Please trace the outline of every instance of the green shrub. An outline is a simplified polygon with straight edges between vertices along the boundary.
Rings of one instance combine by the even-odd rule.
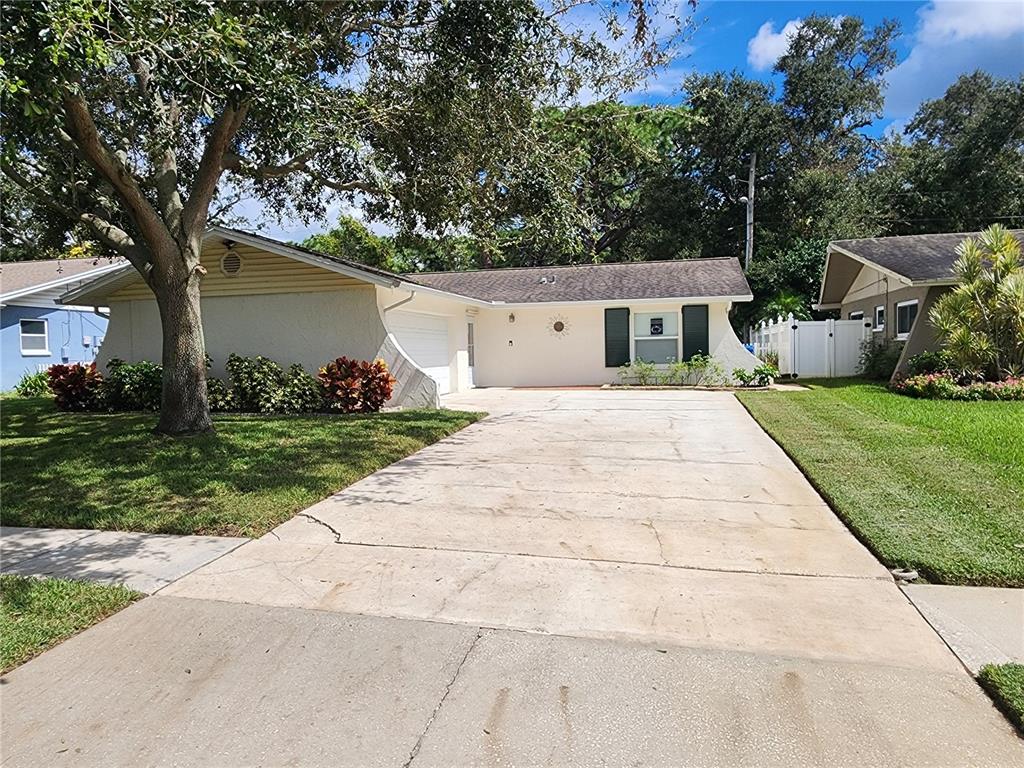
[[[206,380],[208,403],[211,411],[218,412],[230,411],[235,409],[233,396],[225,382],[221,379],[208,376]]]
[[[886,380],[892,377],[898,363],[903,347],[902,342],[891,341],[887,342],[876,342],[872,339],[861,344],[859,367],[861,375],[871,380]]]
[[[639,359],[620,367],[618,374],[623,383],[639,386],[661,385],[678,386],[704,386],[715,387],[728,385],[730,380],[726,373],[723,365],[713,357],[702,354],[696,354],[686,361],[679,360],[669,363],[666,369],[660,369],[653,363]]]
[[[372,362],[354,360],[343,356],[329,363],[320,369],[317,377],[321,385],[323,396],[329,409],[349,413],[378,412],[390,398],[395,381],[383,360],[378,359]]]
[[[618,374],[623,383],[641,386],[648,386],[658,383],[658,370],[656,364],[638,359],[619,367]]]
[[[76,363],[72,365],[57,364],[50,367],[47,372],[49,388],[54,395],[55,403],[59,409],[67,411],[78,411],[97,410],[99,406],[102,377],[96,369],[95,363],[85,366]]]
[[[779,366],[779,356],[777,351],[768,351],[763,354],[762,361],[778,370]]]
[[[286,378],[285,373],[277,363],[263,356],[243,357],[231,353],[225,366],[231,382],[232,401],[235,408],[241,411],[267,413],[273,412],[275,396],[285,386]]]
[[[949,371],[953,361],[950,354],[946,350],[934,351],[926,351],[909,358],[907,362],[907,372],[909,376],[945,372]]]
[[[997,382],[980,381],[964,385],[959,384],[950,373],[941,372],[899,378],[889,388],[894,392],[916,398],[938,399],[967,401],[996,400],[1024,400],[1024,378],[1012,378]]]
[[[50,393],[48,381],[48,375],[46,371],[41,371],[34,373],[26,372],[14,387],[15,394],[25,398],[46,396]]]
[[[779,375],[778,369],[774,366],[768,363],[762,363],[757,366],[751,371],[741,368],[734,368],[732,377],[745,387],[764,387],[770,385]]]
[[[711,356],[698,353],[692,356],[690,360],[683,363],[688,368],[684,382],[696,386],[707,386],[711,387],[728,385],[729,381],[722,364]]]
[[[162,366],[148,361],[129,363],[115,357],[107,365],[107,375],[104,379],[101,388],[102,404],[108,409],[118,411],[159,411],[161,403],[162,381]]]
[[[309,374],[298,364],[294,364],[289,368],[284,386],[277,391],[272,398],[271,403],[273,412],[292,413],[306,413],[322,411],[326,406],[323,388],[320,381],[315,377]]]

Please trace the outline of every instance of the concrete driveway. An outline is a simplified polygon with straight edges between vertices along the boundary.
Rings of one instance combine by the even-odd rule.
[[[1023,765],[1022,743],[874,559],[842,526],[780,449],[728,393],[482,390],[447,398],[447,406],[490,411],[491,417],[365,479],[9,675],[4,686],[3,750],[11,765],[68,758],[77,764],[147,763],[353,765]]]

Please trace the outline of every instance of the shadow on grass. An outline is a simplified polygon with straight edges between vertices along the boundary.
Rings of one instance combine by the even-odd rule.
[[[90,414],[57,412],[46,400],[3,399],[2,411],[4,525],[257,536],[309,504],[475,421],[477,415],[454,411],[414,410],[367,415],[291,417],[236,415],[215,415],[215,434],[174,440],[152,434],[155,414]]]

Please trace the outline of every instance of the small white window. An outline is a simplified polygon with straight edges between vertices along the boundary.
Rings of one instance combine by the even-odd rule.
[[[665,364],[676,361],[678,357],[679,317],[677,312],[659,312],[657,313],[635,313],[633,326],[634,336],[634,358],[658,364]]]
[[[20,333],[21,355],[26,356],[49,356],[48,337],[47,319],[22,319],[20,323]]]
[[[864,311],[853,311],[848,314],[848,320],[862,320],[864,317]]]
[[[917,315],[918,309],[918,300],[898,302],[895,306],[896,333],[895,338],[898,340],[905,340],[909,335]]]
[[[884,330],[885,324],[885,306],[876,306],[874,313],[874,324],[873,331],[880,332]]]

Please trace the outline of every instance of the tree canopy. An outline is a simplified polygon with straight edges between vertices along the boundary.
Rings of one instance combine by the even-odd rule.
[[[546,189],[548,162],[533,119],[537,104],[572,102],[582,91],[603,94],[635,84],[666,55],[686,26],[660,14],[657,0],[632,0],[605,4],[605,23],[599,30],[566,23],[576,0],[537,3],[532,0],[374,0],[343,2],[224,0],[45,0],[33,3],[5,3],[0,24],[0,115],[4,123],[0,168],[19,190],[18,207],[61,220],[67,230],[84,226],[101,245],[129,259],[153,290],[162,317],[164,394],[159,430],[172,433],[202,431],[210,427],[205,388],[205,355],[199,299],[201,237],[207,225],[245,194],[261,200],[274,214],[322,220],[330,196],[361,200],[371,216],[387,219],[408,230],[441,231],[453,225],[479,233],[520,210],[534,189]]]

